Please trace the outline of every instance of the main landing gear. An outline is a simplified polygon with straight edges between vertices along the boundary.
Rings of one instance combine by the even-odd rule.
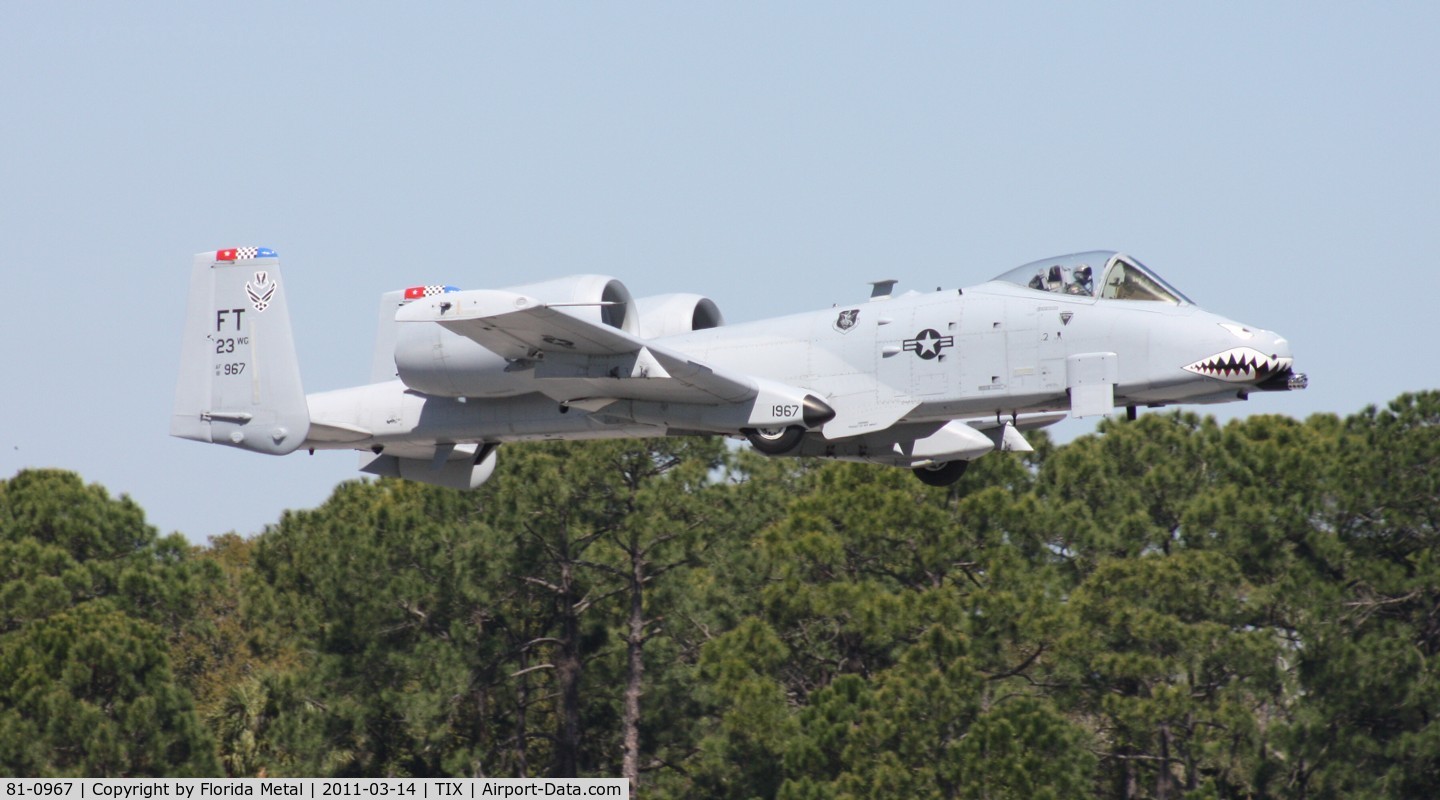
[[[740,430],[752,446],[761,453],[768,456],[784,455],[796,449],[804,438],[805,428],[797,425],[776,428],[748,428]]]
[[[934,463],[912,469],[914,473],[921,482],[931,486],[948,486],[953,484],[961,478],[968,468],[970,462],[962,460]]]

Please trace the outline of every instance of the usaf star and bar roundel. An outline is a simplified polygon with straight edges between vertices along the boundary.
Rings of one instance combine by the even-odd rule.
[[[954,346],[954,336],[942,335],[936,330],[927,328],[919,332],[914,338],[906,339],[903,344],[903,350],[913,352],[920,358],[924,360],[931,360],[937,358],[943,349]]]

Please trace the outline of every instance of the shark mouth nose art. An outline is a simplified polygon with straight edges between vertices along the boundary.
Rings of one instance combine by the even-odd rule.
[[[1260,381],[1290,369],[1293,362],[1292,358],[1267,355],[1250,347],[1237,347],[1210,356],[1185,366],[1185,370],[1204,376],[1235,383]]]

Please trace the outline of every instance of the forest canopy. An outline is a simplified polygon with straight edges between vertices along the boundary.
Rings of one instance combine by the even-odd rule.
[[[202,547],[156,532],[135,503],[64,471],[28,470],[0,482],[0,773],[31,776],[626,776],[644,797],[1231,798],[1423,797],[1440,784],[1440,392],[1423,392],[1343,418],[1256,416],[1223,424],[1186,412],[1149,413],[1057,447],[1036,435],[1036,452],[984,457],[952,488],[925,487],[902,469],[761,457],[701,438],[505,446],[494,479],[470,494],[388,479],[342,483],[320,508],[290,511],[255,537],[221,536]]]

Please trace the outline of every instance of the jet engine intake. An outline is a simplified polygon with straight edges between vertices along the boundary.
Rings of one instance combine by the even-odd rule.
[[[639,314],[639,337],[650,339],[718,327],[724,324],[723,314],[711,299],[697,294],[677,293],[641,298],[635,301]]]
[[[640,318],[636,304],[626,286],[619,280],[609,276],[589,274],[570,276],[553,280],[504,288],[504,290],[533,297],[576,317],[620,329],[632,334],[638,334]]]

